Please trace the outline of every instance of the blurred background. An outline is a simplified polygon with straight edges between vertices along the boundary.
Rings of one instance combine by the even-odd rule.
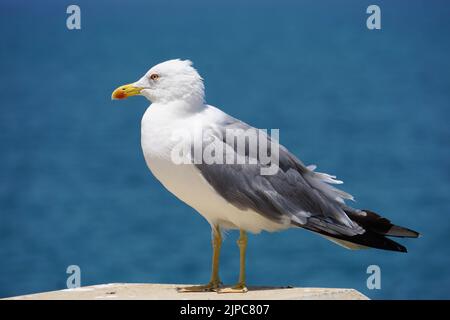
[[[112,89],[138,79],[153,65],[172,58],[191,59],[205,81],[207,102],[255,126],[280,129],[280,141],[307,164],[318,164],[318,171],[334,174],[346,182],[342,188],[356,196],[355,206],[369,208],[424,234],[420,239],[399,241],[408,247],[409,254],[372,250],[348,251],[304,230],[296,230],[250,237],[248,255],[248,284],[354,288],[374,299],[411,299],[450,298],[450,215],[450,8],[445,1],[349,1],[268,1],[172,1],[48,1],[1,0],[0,5],[0,93],[0,297],[66,288],[67,265],[80,265],[82,285],[123,282],[174,283],[205,283],[210,277],[210,228],[203,218],[162,188],[146,167],[140,147],[140,120],[149,103],[142,96],[119,102],[110,100]],[[233,231],[225,238],[220,271],[225,284],[237,281],[239,259]],[[382,30],[369,31],[366,26],[366,8],[373,3],[381,7]],[[382,269],[381,290],[366,289],[366,267],[377,264]],[[73,3],[81,7],[81,30],[66,29],[66,8]]]

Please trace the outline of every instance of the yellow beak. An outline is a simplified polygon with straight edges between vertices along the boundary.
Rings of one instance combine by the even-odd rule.
[[[136,87],[132,84],[128,84],[119,87],[113,91],[112,95],[112,99],[125,99],[131,96],[137,95],[141,92],[143,88],[137,87]]]

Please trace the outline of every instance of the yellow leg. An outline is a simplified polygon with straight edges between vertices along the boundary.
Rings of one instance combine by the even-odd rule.
[[[221,289],[217,292],[220,293],[244,293],[248,291],[247,286],[246,288],[245,265],[246,251],[247,245],[247,241],[248,239],[247,234],[244,230],[240,230],[240,236],[237,242],[238,245],[240,250],[240,266],[239,281],[235,286]]]
[[[211,278],[208,284],[204,285],[186,287],[182,288],[178,288],[178,292],[204,292],[217,291],[221,285],[221,282],[219,276],[219,264],[220,252],[222,240],[221,232],[219,226],[213,226],[212,229],[212,246],[213,250],[212,261],[212,269]]]

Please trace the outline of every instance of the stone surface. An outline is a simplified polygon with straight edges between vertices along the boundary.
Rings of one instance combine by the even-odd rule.
[[[167,300],[195,300],[199,299],[204,300],[254,300],[361,300],[369,300],[366,296],[353,289],[319,288],[312,288],[250,287],[248,292],[243,294],[219,294],[214,292],[204,293],[178,293],[176,288],[184,285],[160,284],[119,284],[114,284],[97,285],[77,288],[12,297],[7,299],[30,300],[100,300],[128,299]]]

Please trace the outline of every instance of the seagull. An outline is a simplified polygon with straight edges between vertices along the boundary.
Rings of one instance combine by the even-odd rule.
[[[245,263],[248,232],[255,234],[265,231],[271,232],[285,230],[289,228],[302,228],[318,234],[335,243],[349,249],[375,248],[406,253],[406,248],[386,236],[414,238],[419,236],[418,232],[395,225],[385,218],[370,210],[354,208],[346,204],[345,200],[354,200],[351,195],[333,186],[342,182],[331,175],[314,171],[316,166],[307,166],[263,130],[255,128],[206,103],[203,80],[189,60],[174,59],[155,65],[136,82],[118,87],[112,94],[112,99],[123,99],[137,95],[143,96],[152,102],[143,115],[141,126],[141,145],[146,163],[152,173],[168,191],[202,215],[212,228],[212,269],[210,281],[206,284],[179,288],[179,292],[195,292],[244,293],[248,291],[246,284]],[[238,246],[240,253],[239,282],[232,286],[223,286],[219,276],[219,261],[223,230],[239,230]],[[270,145],[269,151],[275,155],[269,163],[260,153],[251,152],[251,141],[255,145],[255,140],[245,139],[244,148],[239,148],[233,139],[227,139],[229,131],[237,134],[237,138],[251,131],[257,133],[257,150]],[[214,160],[201,161],[209,145]],[[204,151],[196,154],[198,147],[194,146],[199,139],[201,147],[205,147]]]

